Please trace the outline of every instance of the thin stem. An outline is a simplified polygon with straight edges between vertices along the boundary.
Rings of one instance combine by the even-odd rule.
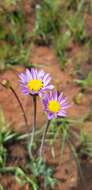
[[[22,111],[25,122],[25,123],[28,128],[28,124],[26,115],[22,104],[17,94],[13,88],[14,87],[10,87],[10,88],[12,92],[16,98],[20,106],[21,110]]]
[[[50,120],[49,119],[46,126],[45,126],[43,134],[40,148],[39,153],[40,158],[42,155],[44,144],[46,136],[48,129],[48,128],[50,124]]]
[[[36,95],[34,96],[32,96],[33,102],[33,122],[32,133],[31,137],[29,136],[28,150],[30,158],[31,159],[33,159],[32,150],[32,145],[33,147],[35,133],[36,127]]]
[[[34,138],[36,127],[36,96],[33,96],[33,126],[32,131],[31,144],[33,144]]]
[[[27,125],[27,129],[29,129],[27,119],[25,112],[25,111],[21,102],[17,94],[11,85],[9,81],[3,80],[5,81],[0,82],[0,83],[4,88],[9,89],[10,89],[17,100],[17,102],[18,102],[20,107],[23,114],[24,119],[25,123],[26,127]]]
[[[33,96],[33,132],[35,132],[36,128],[36,96],[37,95]]]

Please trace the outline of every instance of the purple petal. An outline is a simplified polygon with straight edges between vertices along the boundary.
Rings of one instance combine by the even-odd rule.
[[[53,99],[57,101],[58,94],[57,91],[53,93]]]
[[[62,109],[66,109],[70,107],[69,104],[65,104],[67,105],[61,105]]]
[[[61,100],[62,102],[63,97],[63,93],[61,93],[58,98],[59,103]]]
[[[18,75],[22,83],[26,84],[27,83],[27,79],[25,74],[23,73],[22,73]]]
[[[52,90],[54,87],[54,85],[49,85],[45,87],[44,86],[43,90]]]
[[[43,72],[45,71],[41,70],[38,72],[38,77],[41,78],[43,77],[45,73]]]
[[[45,74],[43,78],[43,82],[45,82],[48,78],[49,76],[50,78],[50,74]]]
[[[49,98],[48,94],[45,94],[43,98],[43,99],[47,104],[49,100]]]
[[[53,97],[52,91],[50,91],[49,94],[49,99],[52,99]]]
[[[30,71],[27,69],[26,70],[26,75],[27,81],[32,80],[32,76]]]
[[[35,69],[32,68],[31,71],[32,77],[33,79],[37,79],[37,78],[36,74]]]
[[[29,91],[25,89],[22,88],[21,91],[26,95],[30,94],[29,93]]]
[[[35,71],[36,79],[38,76],[38,72],[36,68]]]
[[[58,113],[57,116],[61,116],[65,117],[66,115],[66,113],[62,111]]]
[[[41,98],[42,98],[42,95],[44,95],[40,92],[38,93]]]
[[[47,86],[51,79],[51,77],[48,77],[45,81],[43,80],[45,86]]]
[[[67,102],[67,98],[66,98],[62,96],[63,97],[59,99],[58,97],[58,99],[60,103]]]
[[[52,113],[48,113],[48,120],[51,120],[53,118],[53,114]]]

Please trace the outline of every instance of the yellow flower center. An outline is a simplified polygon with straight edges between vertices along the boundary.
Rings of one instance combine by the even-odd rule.
[[[60,103],[58,101],[52,100],[50,102],[49,100],[48,107],[49,111],[55,113],[59,111],[60,109]]]
[[[36,92],[39,91],[43,86],[43,82],[41,80],[37,79],[32,79],[34,80],[30,80],[27,85],[27,87],[30,88],[28,89]]]

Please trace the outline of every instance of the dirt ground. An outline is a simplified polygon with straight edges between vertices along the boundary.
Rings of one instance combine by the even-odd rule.
[[[75,69],[75,65],[71,62],[65,66],[64,72],[60,67],[58,60],[55,55],[54,50],[50,47],[40,46],[34,45],[33,49],[31,53],[31,60],[32,64],[36,64],[44,70],[52,75],[52,83],[54,83],[56,87],[59,91],[63,91],[65,96],[67,96],[69,101],[72,105],[68,113],[68,117],[73,118],[78,120],[84,115],[92,109],[92,89],[89,89],[84,92],[81,101],[79,105],[76,104],[74,100],[77,94],[80,93],[80,87],[75,84],[74,79],[78,76],[74,73]],[[51,157],[48,146],[45,149],[45,157],[49,163],[56,165],[56,170],[55,175],[60,181],[57,186],[54,190],[82,190],[83,188],[86,190],[92,190],[92,160],[88,161],[82,161],[81,165],[83,173],[85,177],[85,184],[80,180],[78,171],[75,162],[70,160],[70,155],[69,151],[66,146],[64,154],[64,158],[62,162],[59,151],[59,147],[60,146],[56,145],[56,158],[54,161]],[[11,91],[0,86],[0,104],[4,111],[7,120],[15,131],[21,132],[25,132],[27,131],[23,117],[19,105]],[[32,123],[32,101],[30,96],[24,96],[21,91],[18,76],[19,73],[26,69],[23,67],[17,66],[12,69],[0,73],[0,81],[8,79],[11,83],[13,88],[14,88],[22,103],[26,114],[28,119],[29,129],[31,129]],[[7,161],[7,165],[18,165],[25,168],[26,160],[26,156],[27,156],[22,144],[14,144],[9,147],[9,151],[10,155]],[[17,190],[16,184],[13,176],[4,174],[4,176],[0,175],[0,182],[6,189],[4,190]],[[40,101],[38,98],[37,107],[38,107],[37,112],[37,119],[38,127],[42,126],[46,120],[46,116],[41,109],[43,109]],[[72,44],[70,53],[71,55],[75,56],[79,53],[80,49],[76,44]],[[85,62],[83,67],[81,64],[82,72],[85,73],[92,69],[92,64]],[[92,133],[92,121],[87,121],[83,126],[87,132]],[[28,6],[24,8],[28,11]]]

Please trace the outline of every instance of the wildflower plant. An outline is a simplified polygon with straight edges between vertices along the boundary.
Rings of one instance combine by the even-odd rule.
[[[56,92],[50,91],[50,93],[45,95],[45,97],[43,99],[44,110],[46,111],[48,119],[48,122],[46,127],[44,131],[41,145],[40,150],[40,156],[41,156],[43,148],[44,140],[49,126],[50,122],[53,118],[61,117],[65,117],[67,115],[66,112],[66,111],[69,106],[69,104],[66,98],[63,97],[63,93],[62,92],[59,96],[58,93],[59,92],[55,91]]]
[[[29,142],[28,146],[29,154],[32,159],[33,155],[32,157],[32,152],[31,150],[34,142],[34,138],[36,127],[36,111],[37,113],[36,106],[36,100],[38,95],[42,100],[43,105],[45,113],[46,112],[47,112],[47,116],[48,120],[47,124],[44,130],[41,142],[41,144],[39,152],[40,157],[42,156],[42,152],[45,138],[50,122],[53,118],[61,117],[65,117],[67,115],[66,112],[66,111],[69,106],[67,99],[63,97],[63,93],[62,92],[59,96],[57,91],[53,91],[51,90],[55,87],[54,86],[50,84],[51,78],[50,74],[45,73],[43,70],[39,70],[32,68],[31,70],[27,69],[26,70],[24,73],[19,74],[21,90],[22,91],[24,95],[31,95],[33,100],[33,109],[34,107],[33,114],[33,126],[31,139]]]
[[[31,95],[33,99],[33,106],[34,104],[33,115],[34,119],[33,120],[33,126],[31,140],[29,144],[28,143],[28,148],[30,157],[32,157],[31,148],[33,144],[34,138],[36,127],[36,97],[38,96],[42,96],[42,94],[48,90],[50,90],[54,88],[54,86],[50,84],[51,79],[50,74],[45,74],[45,72],[43,70],[37,71],[37,69],[36,69],[32,68],[34,69],[28,70],[27,68],[25,73],[21,73],[19,76],[22,89],[21,87],[21,89],[25,96],[26,95]]]

